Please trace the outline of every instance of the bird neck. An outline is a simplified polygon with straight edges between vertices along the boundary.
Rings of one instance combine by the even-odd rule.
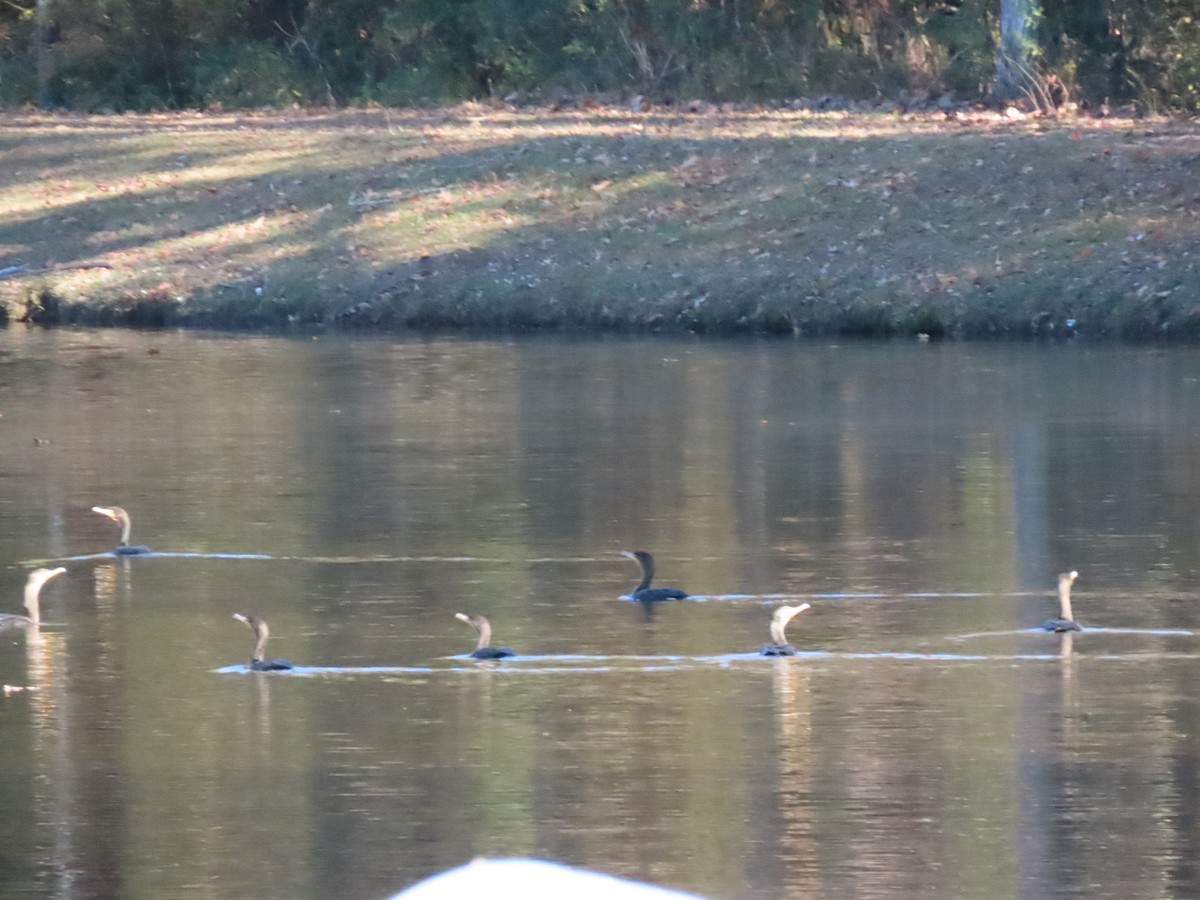
[[[775,645],[783,646],[787,644],[787,640],[785,632],[786,622],[776,619],[770,623],[770,633],[772,641]]]
[[[477,623],[479,634],[476,650],[487,649],[490,645],[491,631],[490,624],[486,622]]]
[[[36,627],[40,622],[40,599],[39,599],[41,584],[26,584],[24,591],[24,607],[28,612],[30,620]]]
[[[654,574],[654,566],[652,562],[643,558],[638,558],[638,562],[641,567],[643,577],[639,585],[635,588],[635,592],[644,590],[649,588]]]
[[[1071,600],[1071,584],[1069,580],[1064,578],[1060,580],[1058,591],[1061,618],[1067,621],[1074,621],[1072,613]]]
[[[121,529],[120,546],[128,546],[131,534],[131,521],[127,514],[118,518]]]
[[[265,658],[265,649],[269,636],[269,632],[265,625],[260,628],[254,652],[253,660],[260,661]]]

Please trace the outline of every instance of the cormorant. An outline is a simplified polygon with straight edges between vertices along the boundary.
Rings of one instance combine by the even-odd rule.
[[[1060,573],[1058,580],[1058,595],[1060,606],[1060,618],[1047,620],[1039,626],[1043,630],[1055,632],[1082,631],[1084,629],[1073,619],[1071,604],[1071,588],[1078,575],[1076,570]]]
[[[654,559],[649,552],[642,550],[634,551],[622,550],[621,555],[634,560],[638,563],[642,571],[642,582],[629,594],[633,599],[640,602],[647,603],[669,600],[681,600],[690,597],[687,593],[677,588],[651,588],[650,584],[654,574]]]
[[[8,614],[0,615],[0,631],[40,625],[40,610],[39,597],[42,588],[48,581],[67,571],[62,566],[54,569],[37,568],[29,573],[24,590],[24,607],[30,615]]]
[[[782,606],[775,610],[770,625],[770,634],[772,643],[764,646],[759,653],[765,656],[792,656],[798,651],[787,642],[785,630],[787,625],[793,617],[802,612],[811,608],[810,604],[804,603],[794,607]]]
[[[489,620],[481,615],[468,615],[456,612],[455,617],[475,628],[479,635],[476,649],[469,656],[473,658],[484,660],[500,659],[516,656],[515,652],[508,648],[494,648],[489,646],[491,637],[491,628]]]
[[[257,616],[234,613],[233,618],[244,623],[252,629],[257,641],[249,667],[253,671],[278,671],[289,670],[293,668],[292,663],[285,659],[264,659],[265,648],[270,634],[267,622]]]
[[[129,541],[131,529],[131,520],[127,512],[122,507],[106,507],[94,506],[92,511],[112,519],[121,526],[121,535],[120,544],[112,551],[116,555],[139,555],[151,553],[149,548],[143,545],[130,545]]]

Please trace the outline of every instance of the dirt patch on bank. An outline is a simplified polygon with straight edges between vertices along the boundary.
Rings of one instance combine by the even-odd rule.
[[[7,112],[0,138],[0,298],[11,317],[46,322],[234,327],[323,326],[352,328],[625,329],[715,333],[1009,335],[1081,333],[1143,337],[1200,335],[1200,133],[1192,122],[1115,119],[1035,119],[984,111],[855,113],[790,110],[524,110],[473,105],[444,110],[77,116]]]

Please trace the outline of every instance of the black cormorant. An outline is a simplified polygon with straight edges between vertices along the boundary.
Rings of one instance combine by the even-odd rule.
[[[651,588],[650,584],[654,574],[654,558],[649,552],[642,550],[634,551],[622,550],[621,555],[634,560],[638,563],[642,571],[642,582],[629,594],[633,599],[640,602],[647,603],[669,600],[681,600],[690,597],[687,593],[677,588]]]
[[[285,659],[264,659],[265,649],[270,634],[269,628],[266,621],[256,616],[239,613],[234,613],[233,618],[246,624],[253,632],[256,638],[256,644],[253,656],[248,667],[253,671],[278,671],[289,670],[293,668],[292,663]]]
[[[494,648],[489,646],[491,637],[491,628],[489,620],[481,615],[468,615],[456,612],[455,617],[475,628],[479,635],[476,649],[469,656],[473,658],[485,660],[500,659],[516,656],[515,652],[508,648]]]
[[[122,507],[105,507],[95,506],[91,510],[117,522],[121,527],[121,533],[120,544],[112,551],[116,555],[139,555],[151,553],[149,548],[143,545],[130,545],[129,541],[131,529],[131,520],[127,512]]]
[[[787,625],[793,617],[802,612],[811,608],[810,604],[804,603],[794,607],[782,606],[775,610],[770,625],[770,634],[772,643],[764,646],[759,653],[765,656],[792,656],[798,651],[787,642],[785,630]]]

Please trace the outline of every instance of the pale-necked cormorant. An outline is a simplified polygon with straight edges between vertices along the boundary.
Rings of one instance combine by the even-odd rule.
[[[1083,631],[1082,627],[1074,620],[1071,605],[1071,588],[1078,575],[1077,571],[1062,572],[1058,578],[1058,595],[1060,606],[1060,617],[1048,620],[1040,625],[1041,629],[1054,632]]]
[[[634,551],[622,550],[621,555],[634,560],[638,563],[642,571],[642,582],[629,594],[634,600],[645,603],[669,600],[681,600],[690,597],[687,593],[677,588],[651,588],[650,584],[654,574],[654,559],[649,552],[642,550]]]
[[[265,648],[270,634],[267,622],[257,616],[234,613],[233,618],[244,623],[251,628],[257,640],[253,656],[248,667],[253,671],[278,671],[289,670],[293,668],[292,663],[285,659],[264,659]]]
[[[788,643],[785,631],[787,625],[793,617],[802,612],[811,608],[810,604],[804,603],[794,607],[782,606],[775,610],[770,625],[770,634],[772,643],[764,646],[759,653],[765,656],[791,656],[796,654],[797,650]]]
[[[481,615],[468,615],[456,612],[455,617],[475,628],[479,635],[476,649],[470,654],[471,658],[486,660],[506,658],[516,656],[515,652],[508,648],[494,648],[489,646],[491,637],[491,628],[489,620]]]
[[[143,545],[130,545],[129,541],[131,529],[131,520],[127,512],[122,507],[106,507],[94,506],[92,511],[112,519],[121,526],[121,533],[120,544],[112,551],[116,555],[139,555],[151,553],[149,548]]]
[[[37,568],[29,573],[24,590],[24,607],[30,615],[8,614],[0,615],[0,631],[40,625],[40,607],[39,600],[41,589],[47,582],[66,571],[62,566],[54,569]]]

